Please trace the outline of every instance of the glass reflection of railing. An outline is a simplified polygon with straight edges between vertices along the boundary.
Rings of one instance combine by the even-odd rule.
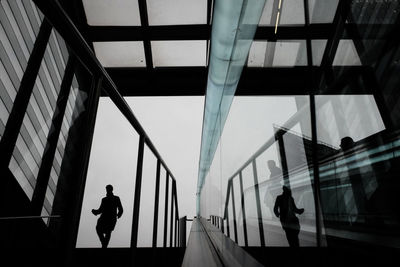
[[[270,210],[263,208],[263,196],[269,192],[275,195],[280,194],[286,178],[293,194],[296,199],[296,205],[305,208],[301,221],[315,227],[315,219],[316,213],[314,205],[314,190],[320,190],[322,215],[326,227],[330,229],[348,229],[359,233],[370,234],[365,230],[374,227],[374,232],[381,232],[388,231],[399,226],[399,222],[395,214],[390,211],[383,211],[378,208],[365,208],[383,183],[390,184],[396,174],[396,163],[400,155],[400,144],[399,133],[393,133],[381,132],[360,141],[352,148],[346,151],[332,150],[332,154],[320,159],[318,165],[320,184],[319,188],[314,188],[314,170],[312,161],[288,170],[288,178],[282,175],[252,185],[244,189],[240,199],[246,203],[255,199],[256,205],[246,205],[244,217],[240,208],[237,218],[240,223],[235,222],[234,227],[240,227],[250,221],[273,225],[279,220],[274,216],[271,204]],[[233,179],[237,178],[246,167],[253,163],[253,175],[257,176],[256,160],[263,151],[257,151],[229,180],[225,206],[224,221],[233,217],[229,210],[228,205],[233,205],[230,201],[231,193],[229,187],[233,187]],[[366,195],[368,190],[368,197],[359,194]],[[264,151],[270,147],[264,147]],[[335,231],[329,233],[334,235]]]

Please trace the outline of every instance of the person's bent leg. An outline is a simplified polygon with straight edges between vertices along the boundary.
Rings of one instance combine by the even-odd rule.
[[[101,227],[96,226],[96,231],[102,245],[102,248],[104,248],[104,244],[105,240],[104,236],[100,228]]]
[[[111,231],[107,231],[109,232],[105,232],[104,240],[104,244],[105,248],[107,248],[110,240],[111,235]]]

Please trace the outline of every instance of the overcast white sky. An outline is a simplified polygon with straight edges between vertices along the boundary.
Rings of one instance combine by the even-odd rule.
[[[100,243],[95,232],[97,217],[91,214],[91,209],[99,206],[101,198],[105,196],[105,186],[110,183],[114,185],[114,193],[120,197],[124,208],[124,214],[117,224],[110,242],[110,247],[127,247],[130,243],[131,227],[138,142],[138,136],[125,118],[108,98],[102,98],[99,105],[94,136],[83,205],[77,247],[99,247]],[[204,101],[204,97],[131,97],[126,99],[141,124],[164,160],[177,180],[178,201],[180,217],[186,215],[190,218],[195,215],[195,197],[201,136]],[[147,219],[153,219],[154,191],[154,179],[146,179],[150,177],[155,177],[155,158],[145,149],[141,206],[147,209],[141,209],[142,216],[139,225],[139,245],[147,246],[151,244],[152,225]],[[160,192],[160,198],[164,197],[164,192]]]
[[[105,185],[114,184],[114,193],[120,197],[125,210],[123,217],[118,222],[110,243],[110,247],[128,247],[130,243],[135,178],[139,137],[125,118],[108,98],[101,98],[99,106],[85,192],[77,247],[99,247],[100,243],[95,232],[97,217],[91,214],[90,210],[99,206],[101,198],[105,196]],[[126,99],[155,146],[177,180],[178,201],[180,217],[186,215],[190,218],[196,214],[195,195],[197,183],[204,101],[204,97],[132,97]],[[215,189],[203,202],[204,217],[210,214],[222,214],[224,205],[227,179],[256,151],[274,134],[273,124],[283,125],[297,110],[294,96],[256,96],[254,97],[235,97],[222,135],[222,140],[215,155],[216,160],[212,165],[206,183]],[[343,135],[352,136],[355,141],[384,129],[375,104],[369,96],[355,98],[348,96],[344,100],[339,96],[317,98],[319,139],[337,147]],[[151,246],[153,218],[156,159],[146,147],[144,157],[142,191],[138,242],[138,246]],[[343,133],[332,136],[332,118],[334,110],[328,108],[336,104],[337,110],[345,114],[344,118],[349,118],[351,114],[357,114],[352,120],[352,124],[342,128]],[[276,148],[273,146],[260,156],[257,165],[260,182],[270,176],[265,162],[272,158],[278,162]],[[160,213],[163,214],[164,190],[160,191]],[[161,188],[165,188],[165,172],[161,174]],[[357,112],[357,108],[369,106],[363,113]],[[292,130],[301,133],[301,129],[296,125]],[[320,130],[329,128],[327,136]],[[297,97],[307,102],[307,96]],[[244,176],[245,189],[248,181]],[[343,126],[347,120],[338,122]],[[161,234],[157,242],[161,245]],[[164,220],[161,216],[159,222]],[[348,102],[354,102],[350,106]]]

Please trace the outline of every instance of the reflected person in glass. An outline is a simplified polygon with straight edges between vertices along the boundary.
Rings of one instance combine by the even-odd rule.
[[[283,193],[277,197],[275,203],[274,208],[274,212],[276,216],[280,218],[281,225],[286,234],[287,239],[290,247],[299,247],[299,241],[298,237],[300,230],[300,225],[299,220],[295,214],[302,214],[304,211],[303,207],[300,209],[296,207],[294,200],[292,196],[291,191],[287,186],[283,186]]]
[[[106,196],[102,199],[100,207],[96,210],[97,209],[92,209],[92,213],[95,215],[101,214],[97,222],[96,231],[98,235],[103,248],[107,248],[109,241],[110,241],[111,233],[114,229],[116,224],[117,218],[119,219],[122,215],[123,211],[122,205],[119,197],[113,194],[113,185],[106,185]]]

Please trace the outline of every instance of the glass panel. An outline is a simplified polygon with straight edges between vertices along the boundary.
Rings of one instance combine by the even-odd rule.
[[[393,133],[384,133],[385,128],[374,97],[370,95],[337,95],[333,96],[316,96],[317,114],[317,130],[322,133],[318,135],[318,142],[332,146],[330,153],[321,154],[320,167],[321,193],[322,208],[327,236],[347,240],[350,236],[356,242],[364,242],[376,245],[382,245],[391,242],[388,235],[398,240],[398,232],[399,226],[398,213],[389,203],[394,200],[393,196],[398,195],[397,170],[398,160],[397,145],[399,144],[397,134]],[[334,240],[328,239],[328,245],[335,244]]]
[[[90,210],[99,208],[102,199],[106,194],[106,185],[111,184],[114,188],[114,194],[120,197],[124,212],[121,218],[117,220],[116,226],[111,236],[109,247],[130,247],[133,204],[139,139],[139,135],[136,133],[131,125],[108,97],[102,97],[99,102],[89,164],[86,182],[77,242],[77,247],[102,247],[95,230],[97,217],[92,214]],[[124,142],[119,142],[119,140],[124,140]]]
[[[218,184],[221,192],[226,190],[227,182],[230,177],[235,177],[233,181],[238,240],[239,245],[243,245],[243,231],[240,190],[238,174],[242,171],[248,242],[248,246],[260,246],[264,236],[265,246],[288,246],[290,241],[291,246],[316,246],[316,240],[314,194],[312,187],[312,159],[311,154],[309,101],[307,96],[279,97],[235,97],[232,104],[220,141],[221,151],[217,151],[211,166],[220,160],[219,172],[213,176],[207,176],[203,190],[210,190],[205,186],[211,183],[209,179],[214,179],[213,184]],[[290,204],[293,221],[288,222],[285,209]],[[213,199],[202,190],[202,205]],[[214,208],[207,208],[218,201],[213,200],[211,204],[200,210],[203,217],[208,211]],[[291,189],[291,193],[282,194],[283,185]],[[229,207],[229,220],[233,219],[233,209]],[[261,236],[259,222],[262,222],[263,237]],[[280,214],[278,218],[274,211],[274,206]],[[256,177],[258,182],[257,186],[253,183]],[[258,206],[260,208],[261,218],[259,218]],[[225,204],[226,198],[219,199]],[[234,240],[234,235],[232,231],[230,237]],[[252,169],[254,163],[256,172]]]
[[[157,247],[163,247],[164,234],[164,230],[165,210],[165,197],[166,177],[166,172],[162,165],[161,167],[160,174],[159,203],[159,207],[158,211],[159,211],[158,215],[157,242]]]
[[[320,66],[322,61],[326,46],[327,42],[327,40],[311,40],[312,59],[313,66]]]
[[[258,214],[257,211],[256,194],[254,184],[254,176],[252,163],[242,170],[243,190],[243,195],[245,203],[246,220],[248,241],[248,246],[260,246],[260,239]]]
[[[303,1],[295,0],[266,0],[265,4],[261,18],[259,24],[261,26],[274,26],[276,23],[279,5],[281,1],[281,11],[279,17],[279,21],[278,25],[304,25],[305,21],[304,16],[304,5]]]
[[[148,13],[149,25],[168,25],[191,24],[206,24],[207,16],[207,0],[147,0],[147,7]]]
[[[137,247],[151,247],[152,245],[153,230],[154,214],[154,206],[156,178],[157,159],[147,145],[145,145],[143,163],[141,197],[140,202],[139,221],[138,236],[138,240]]]
[[[349,136],[356,142],[383,130],[385,129],[381,116],[374,98],[372,95],[328,95],[324,96],[316,96],[316,100],[318,137],[318,141],[323,142],[339,150],[342,138]]]
[[[141,26],[139,10],[138,1],[139,0],[83,0],[83,5],[86,15],[88,25],[99,26]]]
[[[95,53],[98,59],[104,67],[144,67],[146,66],[144,50],[143,41],[133,42],[128,41],[126,42],[93,42]]]
[[[170,243],[171,227],[170,229],[171,221],[171,209],[172,191],[172,180],[173,179],[169,178],[168,199],[168,203],[167,216],[167,232],[166,247],[170,247]]]
[[[362,65],[360,59],[353,41],[351,40],[347,40],[343,39],[339,41],[339,43],[333,63],[333,66],[358,66]]]
[[[334,18],[335,13],[336,13],[339,0],[308,0],[310,23],[332,23]]]
[[[60,73],[51,62],[50,58],[54,58],[50,47],[48,44],[39,71],[39,75],[36,81],[23,122],[17,141],[16,147],[14,149],[13,156],[18,164],[11,163],[9,167],[12,173],[21,174],[22,171],[25,177],[29,182],[33,190],[34,189],[39,169],[41,164],[42,158],[47,141],[47,136],[51,127],[53,115],[56,109],[56,103],[60,87],[63,71]],[[31,190],[25,191],[31,199]],[[20,181],[21,177],[17,174],[16,178]],[[28,168],[22,166],[26,164]],[[21,171],[17,169],[23,167]]]
[[[247,63],[249,67],[282,67],[303,66],[307,66],[307,57],[306,44],[305,40],[294,40],[292,41],[280,41],[276,42],[254,41],[251,46]]]
[[[67,106],[72,106],[73,112],[66,111],[63,118],[63,125],[66,125],[66,128],[62,128],[60,134],[57,145],[56,155],[54,159],[46,194],[46,200],[48,201],[49,205],[44,207],[47,213],[52,214],[53,205],[54,199],[54,195],[56,195],[57,186],[59,178],[62,174],[62,167],[65,155],[68,158],[66,152],[70,128],[72,127],[77,119],[84,110],[83,102],[86,98],[86,94],[79,90],[76,83],[73,83],[69,95],[68,99]],[[53,195],[52,200],[48,196],[52,197],[50,196]]]
[[[178,66],[206,66],[206,53],[207,45],[206,41],[200,40],[202,41],[151,41],[152,52],[153,58],[153,63],[155,67]]]
[[[29,1],[20,1],[1,1],[0,4],[0,101],[1,118],[0,137],[1,138],[6,124],[17,92],[31,52],[38,32],[38,26],[42,21],[31,15],[35,12],[37,13],[36,7]],[[26,184],[21,179],[18,179],[21,184]],[[16,168],[15,163],[12,168]]]
[[[241,206],[241,195],[239,181],[238,177],[235,177],[232,182],[233,188],[234,199],[236,218],[237,232],[238,240],[237,244],[240,246],[244,246],[244,239],[243,220],[243,216]]]

